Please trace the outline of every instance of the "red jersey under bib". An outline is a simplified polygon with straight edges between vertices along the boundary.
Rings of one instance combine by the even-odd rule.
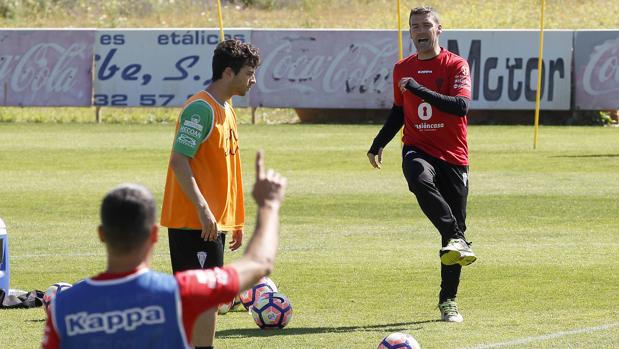
[[[421,85],[438,93],[449,96],[460,96],[471,100],[471,82],[468,63],[465,59],[441,47],[440,55],[428,60],[421,60],[414,54],[397,62],[393,70],[394,93],[394,104],[403,108],[404,116],[404,133],[403,140],[404,144],[416,147],[430,155],[455,165],[468,165],[467,124],[467,118],[444,112],[426,102],[409,91],[402,93],[398,87],[399,80],[404,77],[412,77]]]

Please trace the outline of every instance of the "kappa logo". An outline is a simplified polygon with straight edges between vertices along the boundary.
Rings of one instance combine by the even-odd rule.
[[[464,184],[465,188],[467,186],[468,180],[468,175],[466,172],[462,174],[462,180]]]
[[[204,265],[207,257],[207,253],[203,251],[199,251],[198,253],[197,251],[197,257],[199,261],[201,268],[204,268]]]
[[[66,315],[65,320],[68,336],[73,336],[90,333],[103,332],[107,334],[111,334],[121,330],[128,331],[132,331],[141,326],[161,324],[165,322],[165,314],[162,306],[149,306],[144,308],[135,308],[99,313],[92,313],[82,312]]]

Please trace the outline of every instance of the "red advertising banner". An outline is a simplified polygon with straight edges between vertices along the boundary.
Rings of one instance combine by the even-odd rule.
[[[94,36],[95,30],[0,30],[0,105],[9,106],[90,106],[92,102],[92,71]]]

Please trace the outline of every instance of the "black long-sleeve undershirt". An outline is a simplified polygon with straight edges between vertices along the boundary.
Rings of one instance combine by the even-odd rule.
[[[444,112],[463,117],[467,115],[469,107],[469,99],[459,96],[453,97],[440,94],[425,87],[413,80],[409,80],[406,86],[407,89],[433,106]]]
[[[386,147],[386,146],[400,130],[404,123],[404,117],[403,108],[393,105],[391,110],[384,125],[379,132],[373,141],[373,142],[368,153],[374,154],[378,154],[378,149]]]

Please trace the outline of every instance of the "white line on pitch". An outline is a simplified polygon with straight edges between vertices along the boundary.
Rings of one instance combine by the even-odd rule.
[[[568,331],[563,331],[540,336],[528,337],[523,338],[505,342],[479,345],[474,347],[464,348],[465,349],[485,349],[496,348],[514,345],[524,344],[537,341],[542,341],[566,336],[607,330],[615,327],[619,327],[619,322],[614,323],[593,327],[585,328]]]

